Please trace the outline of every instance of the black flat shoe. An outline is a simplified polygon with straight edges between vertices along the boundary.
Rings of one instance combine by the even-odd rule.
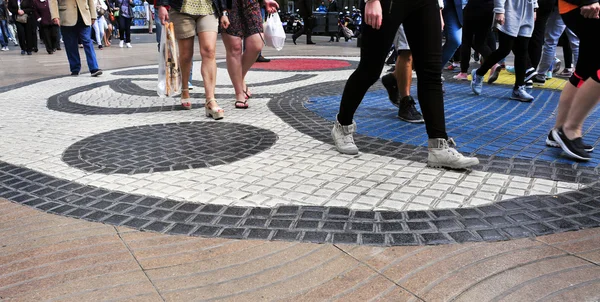
[[[294,37],[292,37],[294,45],[297,45],[296,40],[296,38]]]

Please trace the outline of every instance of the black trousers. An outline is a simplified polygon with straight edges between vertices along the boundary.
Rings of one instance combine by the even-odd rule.
[[[58,25],[41,25],[40,30],[41,30],[44,41],[45,46],[47,51],[50,52],[60,47],[59,43],[58,32]]]
[[[293,34],[293,39],[297,39],[304,34],[306,34],[307,39],[307,43],[312,41],[312,36],[314,19],[312,15],[303,15],[301,16],[304,22],[304,24],[302,28]]]
[[[37,49],[37,41],[36,22],[34,19],[33,13],[32,15],[29,15],[27,23],[15,22],[17,29],[17,33],[20,46],[21,50],[28,51],[26,52],[31,52],[35,49]]]
[[[520,36],[518,37],[512,37],[500,31],[498,31],[499,44],[498,49],[488,56],[484,58],[484,61],[477,71],[477,75],[484,76],[491,67],[507,56],[513,51],[515,58],[514,57],[515,73],[515,88],[525,85],[524,80],[525,76],[528,51],[529,38]]]
[[[541,58],[545,35],[546,27],[547,22],[555,4],[553,0],[541,0],[537,2],[539,6],[536,13],[536,19],[534,24],[534,28],[529,42],[528,49],[528,55],[526,64],[528,69],[533,68],[536,70]]]
[[[494,41],[493,48],[489,47],[488,39],[490,35],[494,15],[493,10],[487,11],[481,11],[471,8],[468,3],[463,12],[463,24],[462,35],[461,58],[461,72],[466,73],[469,67],[471,48],[473,49],[483,57],[487,57],[496,49]]]
[[[600,83],[600,48],[598,45],[598,32],[600,32],[600,19],[584,18],[580,13],[580,9],[575,9],[561,16],[567,27],[574,32],[580,40],[578,61],[576,63],[575,71],[573,75],[570,79],[570,83],[577,87],[590,77],[595,81]]]
[[[131,24],[132,20],[133,19],[120,16],[119,15],[118,21],[119,19],[119,36],[120,40],[125,40],[125,43],[130,43],[131,41]]]
[[[441,78],[442,36],[441,28],[440,11],[437,0],[426,0],[394,1],[392,6],[390,0],[380,0],[383,13],[383,20],[381,28],[377,30],[363,23],[360,60],[358,67],[349,78],[345,86],[341,101],[338,117],[338,121],[343,125],[350,125],[356,111],[369,88],[378,80],[384,65],[386,56],[392,44],[399,25],[403,24],[409,45],[412,52],[413,62],[418,78],[418,97],[429,138],[442,138],[447,139]]]

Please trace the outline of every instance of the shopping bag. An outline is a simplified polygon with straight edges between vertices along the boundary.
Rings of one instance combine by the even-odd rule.
[[[345,38],[347,39],[351,39],[354,35],[354,34],[347,26],[343,25],[342,26],[342,30]]]
[[[285,42],[286,36],[283,26],[278,13],[274,13],[269,16],[266,21],[264,25],[264,37],[266,45],[274,48],[279,51],[283,48]]]
[[[159,57],[158,79],[157,90],[158,95],[162,97],[171,97],[180,93],[181,91],[181,73],[179,64],[177,40],[175,38],[173,24],[170,22],[164,26],[161,35]]]

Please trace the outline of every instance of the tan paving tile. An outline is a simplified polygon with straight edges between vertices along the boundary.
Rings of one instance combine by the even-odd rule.
[[[151,269],[176,266],[195,262],[199,260],[205,261],[210,260],[217,260],[221,258],[228,258],[228,255],[234,254],[234,257],[241,257],[245,259],[247,255],[246,251],[258,246],[265,244],[259,241],[249,241],[235,240],[225,241],[221,240],[221,244],[217,245],[211,244],[213,239],[206,239],[207,245],[202,244],[206,241],[202,239],[194,239],[196,240],[185,241],[181,244],[177,244],[164,248],[150,249],[140,252],[132,249],[134,254],[144,269]],[[295,243],[288,243],[281,246],[287,246],[292,245]]]
[[[335,301],[366,301],[370,300],[385,301],[408,301],[414,296],[396,285],[391,281],[380,275],[376,275],[373,277],[369,277],[369,279],[361,280],[359,284],[350,291],[347,291],[335,297]],[[306,300],[309,301],[320,301],[318,300]]]
[[[543,236],[537,237],[537,240],[545,243],[554,245],[555,244],[563,244],[574,241],[587,238],[600,236],[600,228],[593,228],[591,229],[586,229],[578,231],[573,231]]]
[[[192,277],[177,278],[179,286],[171,280],[167,290],[163,281],[152,279],[154,283],[166,299],[170,300],[207,299],[224,297],[257,291],[262,288],[269,289],[259,294],[268,294],[272,289],[276,289],[277,282],[284,282],[291,285],[296,291],[311,287],[319,283],[320,279],[340,270],[344,271],[346,266],[356,264],[355,260],[347,256],[331,245],[322,245],[316,248],[311,244],[301,244],[286,252],[263,259],[256,259],[242,265],[231,266],[206,272],[200,272]],[[288,282],[292,277],[299,279],[295,282]],[[299,275],[306,275],[307,277],[296,277]]]
[[[513,290],[505,296],[500,301],[532,301],[545,300],[545,297],[554,295],[556,293],[565,295],[570,291],[577,289],[579,284],[594,284],[595,288],[600,290],[600,266],[590,264],[551,274],[530,281],[526,283],[521,284],[520,288]],[[579,296],[572,300],[564,300],[567,301],[594,301],[594,297],[584,296]],[[585,294],[582,292],[574,292],[570,295],[581,294]],[[595,297],[600,291],[597,290]]]
[[[559,256],[559,257],[543,259],[512,269],[509,269],[488,277],[456,296],[456,301],[482,301],[491,300],[496,297],[501,297],[517,289],[523,284],[544,276],[565,270],[590,265],[585,261],[572,256]]]
[[[582,283],[555,293],[550,296],[545,297],[544,300],[550,302],[580,301],[600,301],[600,280],[596,279],[588,282]]]
[[[89,260],[88,264],[70,263],[75,268],[64,266],[53,267],[44,272],[29,271],[28,274],[24,273],[18,275],[9,281],[7,277],[0,277],[0,282],[3,286],[0,289],[0,296],[5,297],[9,297],[21,295],[37,290],[52,288],[69,281],[86,278],[93,276],[103,275],[111,273],[125,272],[139,270],[139,266],[131,258],[119,261],[111,261],[111,259],[103,258],[105,259],[94,259],[97,261]]]
[[[510,244],[488,244],[487,247],[475,250],[471,261],[464,257],[457,259],[449,258],[425,270],[414,272],[412,276],[398,283],[428,301],[448,299],[457,295],[491,276],[519,267],[533,261],[565,254],[559,250],[543,245],[528,244],[529,239],[519,240],[521,244],[511,246]],[[480,253],[485,255],[478,255],[474,253]]]
[[[109,273],[105,275],[99,275],[83,278],[70,280],[52,287],[43,289],[35,289],[21,296],[15,297],[17,300],[30,301],[38,301],[50,299],[73,301],[95,301],[115,299],[123,299],[136,296],[144,295],[149,297],[154,296],[160,298],[155,289],[140,269],[130,271],[114,273]],[[155,299],[148,298],[148,301],[160,301]]]
[[[576,255],[585,259],[598,265],[600,265],[600,249],[598,249],[593,251],[585,253],[578,254]]]
[[[600,228],[584,230],[578,232],[569,232],[558,234],[555,236],[546,236],[538,240],[548,243],[569,253],[580,254],[600,249]]]

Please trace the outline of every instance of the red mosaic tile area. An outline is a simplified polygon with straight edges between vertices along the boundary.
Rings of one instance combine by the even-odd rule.
[[[322,59],[272,59],[271,62],[265,63],[255,63],[251,69],[258,70],[269,70],[292,71],[313,71],[337,69],[346,68],[352,65],[350,62],[342,60]]]

